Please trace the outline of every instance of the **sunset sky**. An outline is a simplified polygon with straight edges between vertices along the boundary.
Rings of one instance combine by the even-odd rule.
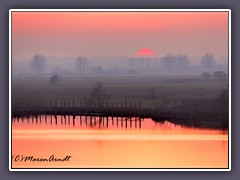
[[[30,59],[34,54],[39,53],[48,56],[93,56],[102,56],[106,55],[121,56],[137,56],[140,49],[149,49],[153,51],[155,56],[163,56],[169,53],[183,53],[192,56],[201,56],[207,52],[211,52],[219,57],[227,55],[228,51],[228,12],[12,12],[12,60],[19,60]]]

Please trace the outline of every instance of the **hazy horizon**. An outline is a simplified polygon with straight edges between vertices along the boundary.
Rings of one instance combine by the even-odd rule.
[[[185,54],[191,57],[200,57],[209,52],[213,53],[216,57],[223,57],[228,55],[228,12],[130,12],[37,12],[12,12],[12,57],[13,61],[24,60],[28,60],[32,58],[34,54],[41,54],[45,56],[70,57],[85,56],[89,57],[96,56],[118,56],[135,57],[139,55],[142,49],[148,48],[153,52],[148,56],[161,57],[169,53],[180,54]]]

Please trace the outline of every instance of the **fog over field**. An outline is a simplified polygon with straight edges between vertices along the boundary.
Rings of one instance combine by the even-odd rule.
[[[217,71],[222,71],[228,75],[228,66],[228,12],[127,12],[80,12],[27,12],[29,13],[14,12],[12,16],[12,55],[13,75],[39,75],[50,74],[88,76],[95,76],[152,75],[200,75],[205,72],[211,74]]]
[[[48,56],[44,56],[44,66],[40,74],[49,74],[72,75],[80,75],[84,76],[89,75],[151,75],[199,75],[205,72],[211,71],[211,73],[215,71],[222,71],[228,74],[228,56],[214,57],[211,70],[204,69],[202,62],[203,57],[187,57],[187,61],[182,68],[172,67],[173,69],[168,71],[167,68],[172,68],[166,66],[175,66],[171,64],[167,65],[164,65],[163,60],[164,57],[153,57],[149,56],[137,57],[134,58],[125,56],[112,56],[95,56],[85,57],[86,64],[84,67],[84,72],[79,73],[76,61],[77,57],[70,57]],[[32,59],[28,59],[24,60],[12,60],[12,69],[13,75],[32,75],[37,74],[32,71],[31,64]],[[181,64],[177,65],[176,66],[181,66]]]

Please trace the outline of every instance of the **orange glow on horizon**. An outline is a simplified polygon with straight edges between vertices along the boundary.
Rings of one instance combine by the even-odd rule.
[[[228,51],[228,12],[12,12],[12,31],[13,59],[30,59],[35,53],[40,52],[47,56],[77,56],[80,54],[84,56],[102,56],[106,55],[125,56],[135,56],[137,51],[144,47],[151,47],[156,52],[155,56],[165,55],[170,52],[175,53],[181,53],[196,56],[201,56],[205,53],[210,51],[218,55],[225,56]],[[146,51],[144,55],[149,55]]]
[[[137,54],[137,56],[144,57],[150,57],[154,56],[154,54],[153,50],[146,48],[142,48],[144,49],[139,50]]]

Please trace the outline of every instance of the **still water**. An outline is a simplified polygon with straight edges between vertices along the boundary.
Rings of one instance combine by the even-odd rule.
[[[126,118],[112,117],[106,118],[76,116],[73,121],[73,116],[55,116],[42,116],[37,118],[33,117],[21,119],[13,119],[12,126],[12,167],[15,168],[228,168],[228,131],[193,128],[188,128],[165,121],[164,123],[155,123],[152,119]],[[49,161],[49,157],[60,159],[62,161]],[[22,160],[32,155],[32,160]]]

